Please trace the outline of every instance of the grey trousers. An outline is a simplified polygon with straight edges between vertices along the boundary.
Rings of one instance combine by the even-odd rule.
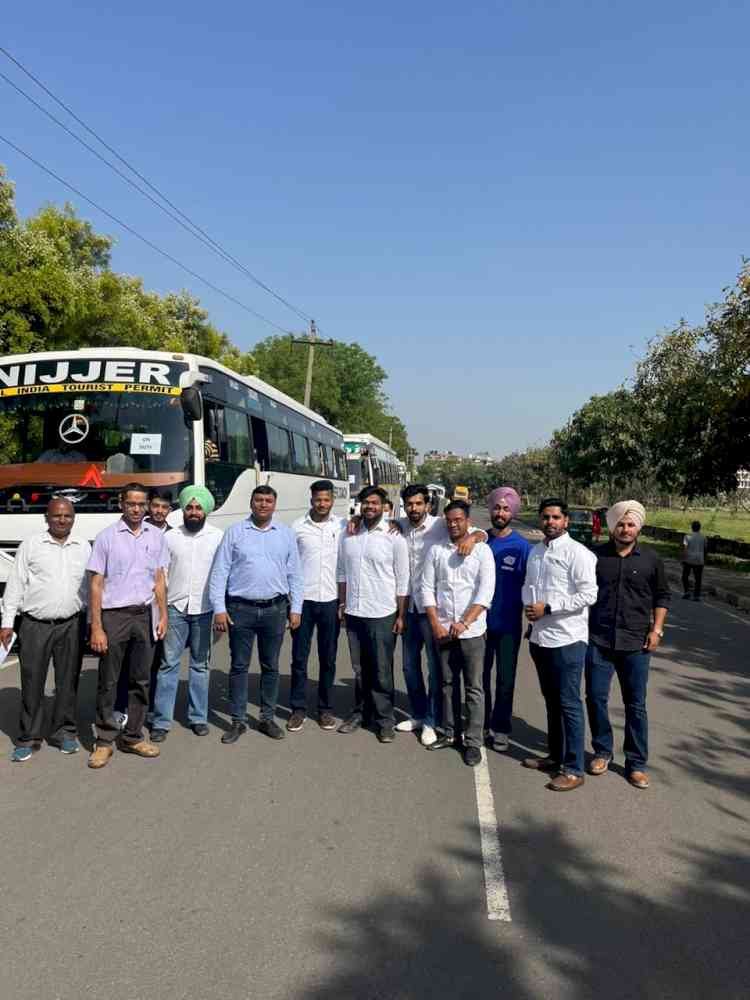
[[[460,705],[461,682],[463,678],[468,718],[463,734],[465,747],[481,748],[483,743],[484,704],[483,674],[485,650],[485,635],[473,638],[459,639],[440,647],[442,683],[443,729],[447,737],[457,737],[463,728],[460,714],[454,711],[454,699]]]

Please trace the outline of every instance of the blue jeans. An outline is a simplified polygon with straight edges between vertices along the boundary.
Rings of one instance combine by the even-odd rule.
[[[279,680],[279,657],[287,623],[288,603],[285,597],[266,607],[257,607],[243,601],[227,597],[227,611],[233,623],[230,627],[229,636],[231,663],[229,675],[229,696],[232,720],[244,722],[247,715],[248,685],[248,673],[254,641],[257,636],[260,665],[260,717],[262,721],[273,721],[278,698]]]
[[[591,642],[588,649],[586,660],[586,700],[594,754],[611,759],[613,755],[613,733],[608,714],[608,701],[613,673],[617,673],[625,710],[625,727],[624,750],[627,773],[637,770],[645,770],[648,757],[648,726],[646,699],[650,654],[640,651],[618,651],[602,648]]]
[[[587,643],[581,641],[553,648],[530,643],[530,652],[536,668],[547,711],[549,756],[558,763],[564,773],[580,776],[584,774],[584,750],[585,728],[584,715],[580,692],[581,682],[585,662]]]
[[[413,718],[423,720],[424,724],[432,727],[439,726],[442,721],[442,681],[439,655],[426,614],[410,611],[406,617],[406,625],[402,640],[403,671]],[[428,676],[428,686],[426,690],[423,676],[421,656],[423,647],[427,658]]]
[[[158,671],[154,702],[153,729],[169,730],[172,724],[182,656],[185,648],[189,648],[188,703],[188,723],[193,725],[207,722],[212,612],[193,614],[182,613],[170,605],[168,609],[168,628],[163,644],[163,658]]]

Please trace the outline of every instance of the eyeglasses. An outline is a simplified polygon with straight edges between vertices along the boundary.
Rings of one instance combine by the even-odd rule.
[[[143,502],[123,501],[123,505],[127,507],[136,508],[147,508],[147,502]]]

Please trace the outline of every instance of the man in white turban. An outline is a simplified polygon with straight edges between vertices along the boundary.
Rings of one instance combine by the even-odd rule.
[[[624,748],[626,777],[632,786],[641,789],[648,788],[648,731],[646,695],[650,655],[659,645],[670,599],[670,592],[663,564],[653,549],[639,546],[639,535],[647,513],[639,501],[627,500],[612,505],[607,513],[610,541],[595,548],[598,597],[591,611],[585,673],[587,709],[594,753],[588,769],[591,775],[603,775],[613,757],[613,735],[608,713],[608,700],[613,674],[617,673],[625,709],[625,733]]]

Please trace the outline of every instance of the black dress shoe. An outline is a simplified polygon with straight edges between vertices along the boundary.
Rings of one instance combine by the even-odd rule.
[[[208,735],[209,731],[208,725],[204,723],[191,724],[191,729],[194,734],[198,736],[203,736]],[[153,734],[152,739],[153,741]]]
[[[156,728],[151,730],[150,736],[151,742],[156,743],[160,743],[165,741],[169,732],[166,730]]]
[[[237,721],[233,721],[230,730],[224,733],[221,738],[221,742],[224,744],[231,744],[237,741],[242,734],[246,732],[247,727],[244,723]]]
[[[455,738],[451,736],[441,735],[435,742],[427,747],[427,749],[432,751],[447,748],[452,748],[456,746]]]
[[[260,720],[258,727],[258,731],[271,738],[277,740],[282,740],[285,736],[284,731],[272,720]]]
[[[362,726],[362,716],[358,713],[353,713],[339,725],[337,732],[344,734],[349,734],[354,732]]]
[[[395,728],[391,725],[384,725],[379,727],[377,733],[377,737],[380,743],[392,743],[395,738]]]
[[[471,746],[465,749],[463,757],[465,765],[474,767],[481,763],[481,752],[479,748]]]

